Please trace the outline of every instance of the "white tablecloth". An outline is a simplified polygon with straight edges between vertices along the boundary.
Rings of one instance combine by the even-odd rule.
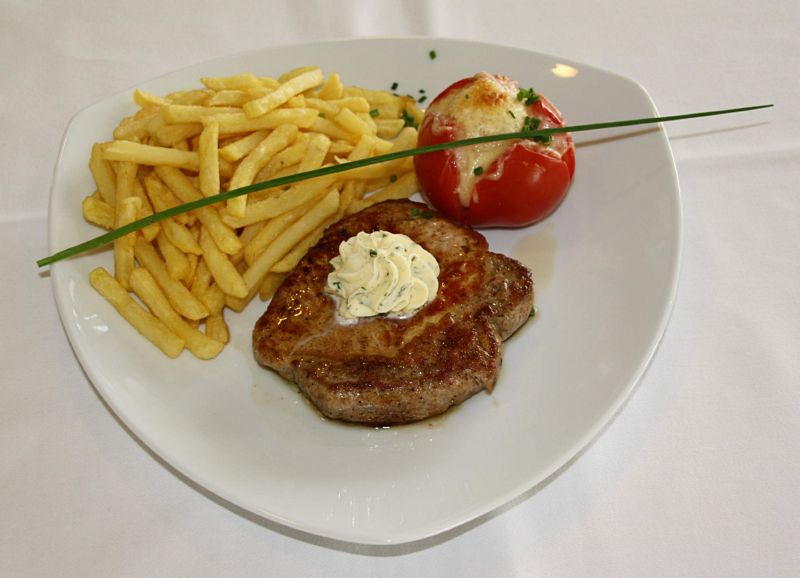
[[[800,361],[800,268],[796,252],[800,244],[800,112],[800,9],[794,0],[710,2],[652,2],[393,1],[61,2],[0,1],[0,163],[4,185],[0,201],[2,261],[0,355],[0,575],[7,576],[531,576],[800,576]],[[306,536],[231,508],[169,469],[127,432],[95,392],[71,350],[58,318],[47,273],[38,271],[34,260],[45,255],[48,191],[62,133],[72,114],[100,99],[165,72],[222,55],[265,46],[315,40],[380,35],[430,35],[486,41],[556,54],[639,80],[664,114],[765,102],[777,104],[764,114],[668,126],[682,188],[685,238],[680,286],[670,325],[650,369],[622,413],[578,460],[543,488],[484,519],[422,543],[389,547],[350,546]]]

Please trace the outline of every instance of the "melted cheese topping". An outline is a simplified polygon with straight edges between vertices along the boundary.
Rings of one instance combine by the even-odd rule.
[[[340,318],[346,321],[353,321],[359,318],[380,315],[388,315],[394,317],[409,317],[434,298],[438,290],[439,264],[431,254],[407,236],[383,231],[370,233],[361,232],[340,244],[339,255],[331,260],[332,269],[327,278],[326,291],[336,297],[338,303],[337,312]]]
[[[434,133],[455,127],[458,132],[454,137],[461,139],[501,133],[514,132],[522,130],[527,111],[525,105],[516,98],[519,91],[517,83],[505,77],[493,75],[482,72],[475,76],[475,80],[464,88],[452,91],[434,104],[429,111],[434,114],[432,129]],[[467,207],[473,199],[475,181],[480,177],[475,174],[476,169],[485,176],[490,176],[485,171],[513,145],[514,141],[500,141],[487,143],[454,149],[454,157],[462,178],[457,190],[460,203]]]

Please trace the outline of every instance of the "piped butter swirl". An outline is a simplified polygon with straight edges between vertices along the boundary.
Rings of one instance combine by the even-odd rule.
[[[434,298],[438,290],[439,264],[429,252],[405,235],[381,231],[371,233],[361,232],[340,244],[339,254],[330,261],[333,270],[327,277],[326,291],[337,297],[339,318],[352,321],[360,318],[384,315],[395,317],[409,317]]]

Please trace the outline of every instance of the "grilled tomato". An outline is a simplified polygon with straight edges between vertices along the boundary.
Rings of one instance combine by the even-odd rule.
[[[498,141],[428,153],[415,157],[415,168],[423,194],[431,204],[448,217],[473,226],[521,227],[539,221],[556,209],[567,193],[575,169],[575,149],[569,133],[558,133],[545,138]],[[454,83],[435,98],[426,111],[419,131],[418,144],[422,146],[486,135],[565,126],[561,114],[551,102],[531,89],[523,89],[514,81],[504,76],[482,72]]]

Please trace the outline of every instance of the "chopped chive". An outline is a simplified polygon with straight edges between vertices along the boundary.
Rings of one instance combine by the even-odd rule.
[[[318,114],[319,117],[321,118],[325,118],[325,116],[326,116],[324,112],[320,111]]]
[[[428,209],[424,209],[421,214],[422,218],[427,219],[431,219],[433,215],[433,213]]]
[[[421,104],[427,100],[427,96],[425,94],[418,99],[417,98],[417,102]]]
[[[414,207],[410,209],[410,216],[414,217],[418,217],[419,216],[421,211],[420,210],[418,207]]]
[[[396,91],[399,86],[398,82],[393,82],[391,86],[391,90],[394,91]]]
[[[429,53],[429,58],[432,60],[436,59],[437,55],[436,51],[435,50],[431,50]]]
[[[516,119],[516,117],[515,113],[511,110],[507,110],[508,114],[513,118]]]
[[[390,182],[394,183],[395,182],[396,182],[398,178],[396,174],[392,174],[391,176],[390,174]]]
[[[534,117],[526,116],[523,122],[523,131],[533,131],[538,129],[541,123],[540,119]]]
[[[418,124],[415,121],[414,117],[405,110],[401,111],[401,117],[404,121],[404,127],[409,127],[418,128]]]
[[[372,109],[369,111],[369,115],[374,118],[378,116],[379,116],[380,112],[377,108],[376,109]]]
[[[525,106],[530,106],[539,100],[540,98],[533,88],[527,89],[520,89],[516,97],[518,101],[524,101]]]
[[[484,170],[482,166],[478,166],[473,169],[473,174],[476,176],[483,174]]]

